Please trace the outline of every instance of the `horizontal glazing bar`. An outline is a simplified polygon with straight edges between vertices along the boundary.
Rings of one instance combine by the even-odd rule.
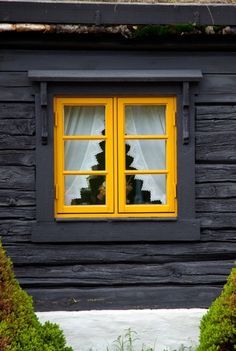
[[[124,174],[125,173],[127,175],[144,174],[167,174],[169,173],[168,170],[125,170]]]
[[[154,139],[160,140],[158,139],[168,139],[168,135],[126,135],[125,134],[124,139],[141,139],[145,140]]]
[[[109,172],[105,171],[90,171],[84,170],[86,171],[63,171],[63,175],[105,175]]]
[[[76,136],[78,135],[74,136],[65,136],[64,134],[63,139],[64,140],[106,140],[107,138],[106,136],[94,135],[84,135]]]

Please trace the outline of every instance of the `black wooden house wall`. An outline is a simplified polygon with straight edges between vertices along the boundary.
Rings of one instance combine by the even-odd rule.
[[[193,51],[183,50],[132,50],[128,48],[119,52],[115,50],[84,49],[46,48],[41,41],[41,48],[29,46],[4,48],[1,50],[0,79],[0,231],[3,243],[14,263],[15,272],[22,286],[34,296],[37,310],[79,310],[86,309],[208,307],[210,303],[219,293],[234,263],[236,247],[235,243],[236,223],[236,50],[225,52],[221,50],[208,51],[201,49]],[[35,115],[34,92],[32,84],[27,77],[28,70],[37,69],[78,69],[78,62],[81,69],[114,69],[139,69],[202,69],[203,75],[195,105],[196,139],[196,206],[197,216],[201,221],[201,240],[193,242],[153,242],[145,243],[145,232],[143,242],[131,243],[95,243],[89,244],[31,243],[32,226],[35,222]]]

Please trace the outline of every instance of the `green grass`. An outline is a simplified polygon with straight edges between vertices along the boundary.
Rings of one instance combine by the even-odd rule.
[[[129,329],[125,330],[123,335],[119,335],[116,340],[114,340],[111,346],[107,346],[106,351],[155,351],[156,349],[156,342],[155,344],[151,346],[147,346],[143,343],[142,346],[138,348],[136,344],[136,342],[140,340],[136,332],[129,328]],[[182,345],[180,347],[176,349],[172,349],[168,348],[169,349],[165,349],[162,351],[195,351],[196,348],[192,346],[189,347]]]

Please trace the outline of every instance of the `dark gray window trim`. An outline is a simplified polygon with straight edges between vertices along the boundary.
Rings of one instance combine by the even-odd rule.
[[[85,86],[84,81],[78,81],[79,71],[75,76],[74,82],[72,77],[67,81],[68,72],[65,71],[54,80],[56,73],[51,71],[51,77],[47,71],[35,74],[29,73],[29,77],[33,80],[38,77],[35,83],[36,95],[36,188],[37,222],[33,229],[32,242],[111,242],[122,241],[126,242],[143,241],[191,241],[200,239],[200,223],[195,217],[195,166],[194,109],[194,90],[196,89],[197,81],[201,79],[202,75],[200,71],[193,71],[192,77],[189,71],[182,70],[182,78],[180,72],[169,70],[167,75],[168,80],[163,76],[160,80],[161,70],[157,81],[144,81],[140,76],[140,81],[132,80],[134,72],[123,71],[130,80],[124,85],[120,82],[111,81],[110,77],[115,76],[117,72],[109,72],[109,80],[105,82],[101,71],[90,72],[89,77],[94,73],[96,77],[102,76],[101,80],[91,82],[90,77]],[[178,218],[174,219],[167,218],[163,219],[140,219],[88,219],[54,220],[54,190],[53,141],[53,96],[125,96],[129,95],[138,96],[177,96],[178,156]],[[176,73],[171,82],[171,75],[174,71]],[[136,78],[140,71],[136,70]],[[178,74],[179,79],[175,80]],[[188,75],[189,80],[185,79]]]
[[[202,72],[199,70],[131,70],[66,70],[62,71],[52,70],[33,70],[28,72],[28,77],[34,81],[47,82],[98,82],[96,81],[103,82],[158,82],[183,82],[187,81],[189,82],[200,81],[202,78]]]

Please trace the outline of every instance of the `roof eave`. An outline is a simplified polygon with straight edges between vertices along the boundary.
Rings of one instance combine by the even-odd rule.
[[[0,23],[25,23],[64,24],[77,24],[114,25],[125,24],[129,25],[168,24],[180,24],[187,23],[201,25],[236,25],[236,5],[226,4],[162,4],[145,4],[137,3],[133,4],[127,3],[106,3],[48,2],[14,1],[0,1]]]

